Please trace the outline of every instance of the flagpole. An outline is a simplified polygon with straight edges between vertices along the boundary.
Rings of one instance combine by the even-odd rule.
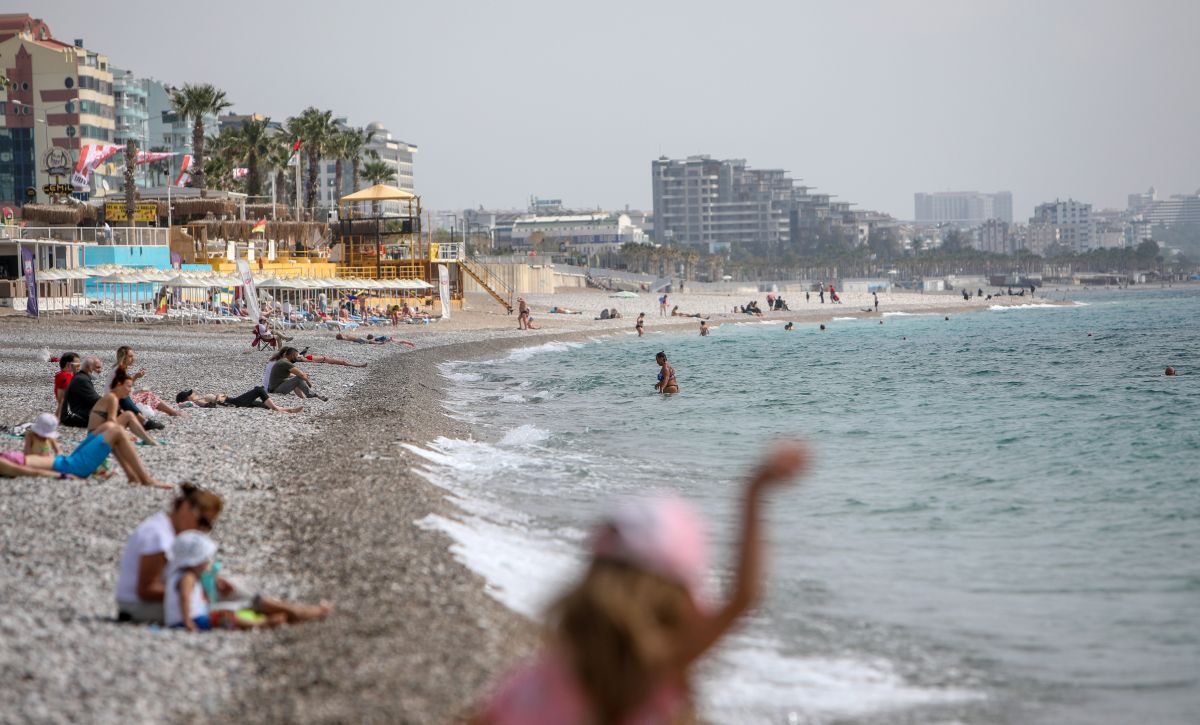
[[[174,184],[174,180],[172,172],[172,163],[173,157],[168,157],[167,193],[168,209],[168,245],[170,241],[170,230],[173,222],[172,213],[171,190]]]

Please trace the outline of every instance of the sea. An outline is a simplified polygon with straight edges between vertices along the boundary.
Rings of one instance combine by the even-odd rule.
[[[738,508],[745,476],[776,438],[800,437],[809,443],[815,463],[805,479],[770,496],[765,601],[697,672],[700,716],[715,723],[1197,723],[1200,708],[1200,288],[1072,292],[1066,306],[1035,298],[1025,304],[950,315],[886,314],[880,319],[834,318],[824,333],[808,322],[787,333],[780,322],[724,323],[702,338],[693,329],[526,346],[494,360],[444,363],[450,414],[471,424],[471,440],[440,438],[419,449],[423,474],[450,493],[465,513],[453,518],[432,516],[419,523],[451,535],[454,555],[487,579],[489,593],[514,610],[537,620],[547,603],[581,574],[585,533],[616,500],[672,489],[693,502],[708,520],[712,567],[708,595],[715,600],[730,580]],[[666,351],[677,372],[682,394],[666,397],[653,393],[659,350]]]

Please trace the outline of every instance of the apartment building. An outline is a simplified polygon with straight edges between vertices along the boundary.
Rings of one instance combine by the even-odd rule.
[[[1058,228],[1058,243],[1066,246],[1078,254],[1096,248],[1093,237],[1094,229],[1092,214],[1092,205],[1069,199],[1051,202],[1038,205],[1030,222],[1031,228],[1034,224],[1049,225]]]
[[[27,14],[2,14],[0,18],[0,71],[7,80],[0,103],[0,202],[13,205],[50,200],[41,187],[48,183],[68,183],[82,145],[113,142],[115,129],[113,78],[106,56],[85,49],[82,38],[69,43],[56,39],[46,23]]]
[[[928,193],[919,192],[914,195],[914,220],[919,224],[948,224],[964,228],[978,227],[990,218],[1009,223],[1013,221],[1011,192],[1005,191],[990,193],[983,193],[975,191],[948,191]]]

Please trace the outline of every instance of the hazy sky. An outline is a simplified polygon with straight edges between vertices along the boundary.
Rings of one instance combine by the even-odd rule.
[[[570,206],[651,207],[650,161],[660,155],[745,158],[751,166],[788,169],[794,177],[859,205],[911,219],[914,191],[1008,189],[1014,193],[1014,214],[1023,219],[1037,202],[1070,196],[1101,207],[1124,206],[1126,194],[1155,185],[1161,193],[1195,192],[1200,185],[1200,3],[1195,0],[980,2],[963,0],[799,2],[505,1],[353,2],[202,2],[38,0],[17,8],[44,18],[59,39],[82,38],[114,64],[170,83],[211,82],[228,93],[238,112],[262,112],[281,119],[311,105],[331,109],[358,125],[379,119],[398,137],[418,145],[416,185],[428,208],[523,206],[530,195],[561,198]]]

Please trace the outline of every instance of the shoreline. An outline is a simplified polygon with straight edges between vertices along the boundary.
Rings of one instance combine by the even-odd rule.
[[[112,589],[119,550],[137,521],[169,504],[171,495],[127,485],[121,473],[104,482],[6,478],[0,497],[8,522],[0,538],[0,569],[9,610],[0,614],[0,631],[9,646],[0,655],[0,675],[13,685],[0,698],[0,709],[25,719],[53,721],[153,719],[175,723],[219,715],[268,721],[392,720],[445,721],[463,715],[489,681],[537,642],[536,626],[487,594],[484,580],[456,559],[449,535],[415,525],[431,513],[454,518],[462,513],[450,494],[420,476],[421,459],[402,445],[424,446],[437,437],[469,438],[471,426],[452,419],[442,407],[450,383],[437,370],[442,361],[492,358],[517,348],[632,333],[634,319],[598,323],[570,315],[528,335],[515,331],[515,317],[497,315],[472,329],[472,319],[494,316],[470,309],[453,324],[396,329],[418,343],[417,351],[333,343],[330,333],[299,333],[297,341],[319,352],[369,361],[367,370],[314,365],[307,368],[335,398],[295,416],[261,411],[196,411],[167,423],[167,447],[139,450],[153,472],[171,482],[193,481],[211,486],[226,498],[227,509],[215,533],[230,572],[284,598],[333,601],[337,611],[325,622],[267,632],[195,636],[112,623]],[[257,383],[266,354],[249,352],[246,330],[203,329],[52,318],[37,320],[1,318],[0,362],[10,374],[0,384],[0,424],[15,425],[52,406],[49,381],[56,366],[38,360],[38,349],[100,354],[107,367],[118,344],[132,344],[149,371],[149,386],[164,397],[181,388],[236,393]],[[850,309],[801,310],[756,317],[720,314],[713,324],[795,320],[801,324],[878,315]],[[647,331],[687,333],[693,319],[648,317]],[[168,701],[159,694],[186,676],[195,686]],[[987,308],[950,306],[945,314]],[[944,310],[923,308],[913,313],[942,314]],[[20,448],[14,438],[3,449]]]

